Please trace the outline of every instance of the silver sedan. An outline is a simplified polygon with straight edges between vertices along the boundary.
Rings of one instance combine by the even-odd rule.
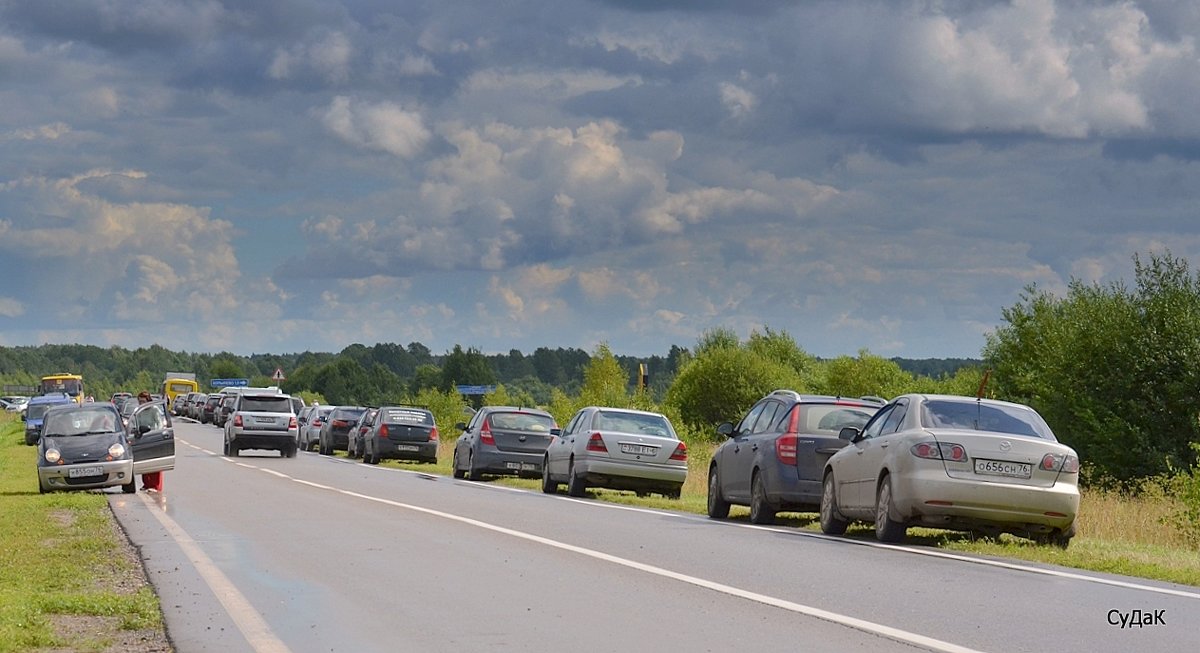
[[[958,396],[913,394],[897,397],[882,409],[860,430],[849,426],[839,434],[851,443],[829,458],[823,476],[820,521],[824,533],[842,534],[851,520],[873,522],[879,541],[900,542],[911,524],[995,535],[1006,532],[1066,548],[1074,534],[1080,496],[1078,489],[1079,460],[1074,450],[1060,443],[1036,410],[1022,404]]]
[[[555,493],[561,483],[566,483],[570,496],[583,496],[588,486],[634,491],[640,494],[655,492],[670,498],[679,498],[687,473],[687,447],[676,435],[668,419],[662,414],[643,411],[592,406],[579,410],[560,433],[555,428],[543,462],[542,488],[545,493]]]

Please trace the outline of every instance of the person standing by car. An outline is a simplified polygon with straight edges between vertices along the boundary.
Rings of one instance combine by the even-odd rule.
[[[161,492],[163,488],[163,484],[162,471],[142,474],[142,490],[150,492]],[[156,425],[148,422],[148,420],[154,420],[159,418],[157,411],[149,410],[145,410],[139,416],[139,424],[135,425],[135,430],[144,424],[153,428],[161,425]],[[138,394],[137,400],[139,404],[145,404],[151,402],[151,396],[147,391],[143,391]]]

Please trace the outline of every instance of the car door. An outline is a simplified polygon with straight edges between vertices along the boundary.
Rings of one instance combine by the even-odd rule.
[[[489,412],[485,410],[480,410],[475,413],[460,434],[455,444],[453,465],[463,469],[467,469],[467,462],[469,458],[469,453],[473,450],[475,434],[482,418]]]
[[[559,436],[553,438],[547,450],[551,466],[551,473],[554,478],[562,480],[566,478],[569,467],[569,462],[576,433],[580,427],[585,410],[581,410],[575,414]]]
[[[834,477],[836,484],[838,506],[843,512],[861,514],[864,509],[859,486],[869,483],[873,485],[874,479],[864,459],[867,448],[874,445],[874,441],[881,431],[887,418],[895,406],[890,404],[881,409],[863,428],[858,437],[846,448],[850,451],[842,452],[835,460]]]
[[[871,428],[870,432],[864,431],[865,438],[856,443],[855,472],[851,480],[854,481],[852,506],[869,514],[874,512],[876,484],[891,446],[895,439],[894,435],[900,427],[907,412],[908,399],[902,398],[896,400],[886,415],[873,421],[868,427],[878,424],[878,429]]]
[[[754,461],[754,453],[751,449],[751,439],[754,426],[770,402],[764,399],[755,404],[730,435],[730,442],[724,447],[723,458],[720,462],[719,470],[723,496],[728,500],[737,503],[748,503],[750,494],[750,479]]]
[[[172,425],[164,404],[160,402],[151,402],[139,406],[133,413],[130,419],[130,439],[134,460],[134,474],[140,474],[174,469],[175,460],[175,443]]]

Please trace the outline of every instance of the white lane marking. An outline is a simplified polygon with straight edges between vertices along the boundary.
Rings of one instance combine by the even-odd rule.
[[[977,650],[887,626],[719,583],[574,545],[462,516],[423,507],[318,484],[287,476],[276,471],[259,468],[261,471],[302,484],[369,501],[434,516],[570,552],[740,598],[764,604],[912,645],[946,653],[982,653]]]
[[[277,637],[251,604],[193,540],[190,535],[162,510],[146,495],[137,495],[189,559],[249,644],[258,653],[290,653],[290,649]]]
[[[1074,572],[1036,567],[1019,563],[995,560],[942,551],[859,540],[794,529],[748,524],[731,521],[715,520],[687,513],[675,513],[652,509],[556,495],[546,495],[559,500],[569,501],[597,508],[638,512],[724,526],[768,531],[790,535],[894,551],[900,551],[913,554],[1011,570],[1160,594],[1200,600],[1199,592],[1147,585],[1134,582],[1103,578]],[[503,489],[515,492],[541,494],[530,490],[500,486],[478,485],[466,482],[458,482],[457,484],[490,489]],[[389,470],[414,474],[421,473],[409,470]]]

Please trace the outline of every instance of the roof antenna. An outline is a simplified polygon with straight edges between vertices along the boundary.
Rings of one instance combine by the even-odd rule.
[[[990,377],[991,369],[986,369],[978,387],[976,398],[978,399],[982,399],[984,394],[985,389]]]

